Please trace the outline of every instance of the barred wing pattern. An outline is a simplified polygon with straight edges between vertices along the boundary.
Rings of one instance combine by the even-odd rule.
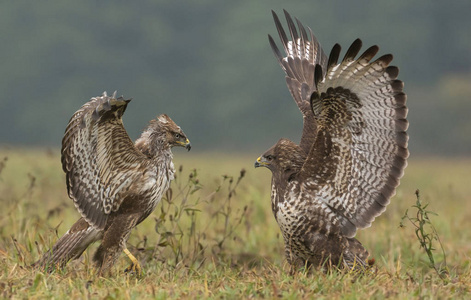
[[[408,139],[406,132],[408,126],[406,100],[402,81],[397,80],[398,68],[388,64],[392,61],[392,55],[385,55],[370,63],[378,51],[378,46],[369,47],[357,60],[355,56],[359,53],[362,43],[358,38],[351,46],[340,63],[337,62],[340,52],[340,45],[335,45],[330,55],[326,74],[321,66],[316,66],[315,79],[317,90],[311,97],[312,108],[318,127],[318,134],[300,173],[300,178],[305,178],[304,185],[314,195],[313,199],[329,206],[335,214],[333,222],[345,237],[353,237],[357,229],[369,227],[376,217],[383,212],[394,194],[407,164],[406,160],[409,154],[407,149]]]
[[[274,11],[272,12],[276,27],[286,55],[284,58],[270,34],[269,41],[272,49],[286,75],[286,82],[292,96],[303,115],[303,132],[300,144],[301,149],[307,154],[316,136],[316,123],[310,105],[310,95],[317,90],[314,79],[315,66],[319,65],[325,70],[327,66],[327,58],[321,46],[312,32],[310,28],[305,29],[299,20],[295,19],[299,29],[299,33],[291,16],[284,10],[291,38],[291,40],[289,40],[278,17]]]
[[[142,176],[148,163],[147,158],[137,150],[125,130],[121,119],[129,100],[125,100],[121,97],[116,99],[115,94],[110,98],[105,93],[100,97],[95,97],[81,107],[71,118],[62,141],[62,166],[66,176],[68,195],[74,202],[78,210],[88,223],[98,229],[104,229],[109,214],[118,209],[126,194],[138,177]],[[135,172],[141,167],[145,168],[140,172]]]

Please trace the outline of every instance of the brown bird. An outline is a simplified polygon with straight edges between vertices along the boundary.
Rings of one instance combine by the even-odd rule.
[[[63,267],[69,260],[78,258],[91,243],[101,240],[101,244],[94,255],[93,259],[101,274],[108,272],[123,250],[133,263],[127,270],[142,273],[137,259],[125,248],[131,230],[151,214],[169,187],[174,175],[171,147],[179,146],[190,150],[191,145],[183,131],[164,113],[151,122],[134,144],[123,127],[122,116],[130,100],[126,100],[121,97],[116,98],[116,91],[111,98],[105,93],[100,97],[95,97],[81,107],[71,118],[62,141],[61,160],[66,179],[68,193],[82,217],[34,265],[50,270],[56,267]]]
[[[269,42],[286,76],[287,85],[296,103],[303,115],[303,134],[299,145],[283,138],[256,160],[255,167],[267,167],[272,173],[271,198],[273,212],[283,234],[287,259],[293,268],[301,266],[335,266],[351,268],[365,267],[368,253],[359,241],[354,237],[358,229],[369,227],[376,217],[384,212],[398,185],[409,156],[408,148],[406,96],[403,92],[403,81],[397,80],[398,68],[390,65],[392,54],[385,55],[371,61],[380,48],[372,46],[356,59],[362,45],[359,39],[355,40],[346,53],[342,61],[338,62],[340,47],[337,43],[333,48],[328,59],[311,30],[306,28],[296,19],[297,27],[289,14],[284,11],[291,39],[289,40],[277,15],[273,12],[274,19],[286,56],[282,55],[271,36]]]

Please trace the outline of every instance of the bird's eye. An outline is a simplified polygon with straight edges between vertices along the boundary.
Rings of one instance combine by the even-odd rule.
[[[176,132],[174,136],[176,136],[174,137],[178,139],[179,137],[180,139],[180,134],[177,133]]]
[[[275,158],[271,155],[267,155],[269,156],[266,156],[266,159],[269,161],[271,161]]]

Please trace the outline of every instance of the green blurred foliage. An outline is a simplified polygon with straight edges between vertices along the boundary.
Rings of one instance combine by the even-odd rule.
[[[106,90],[134,98],[128,108],[124,121],[131,137],[136,138],[147,121],[161,113],[167,113],[186,131],[196,151],[213,150],[239,152],[249,150],[262,151],[283,136],[298,141],[302,124],[299,112],[292,101],[284,82],[284,76],[271,52],[266,34],[277,35],[269,9],[281,13],[284,8],[314,30],[327,53],[336,41],[346,49],[355,38],[360,37],[365,45],[378,44],[382,54],[394,53],[394,64],[401,68],[400,79],[404,80],[409,97],[411,148],[412,154],[438,155],[443,154],[471,155],[470,83],[471,69],[470,1],[464,0],[447,2],[418,0],[412,1],[311,1],[237,1],[227,2],[211,0],[197,1],[108,1],[100,0],[62,1],[57,0],[35,1],[3,1],[0,5],[0,55],[3,59],[0,71],[0,88],[2,92],[0,103],[0,144],[59,146],[68,119],[84,102]]]

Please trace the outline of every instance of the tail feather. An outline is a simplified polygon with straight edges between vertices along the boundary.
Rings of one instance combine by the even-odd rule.
[[[90,244],[102,238],[102,232],[89,225],[82,217],[73,225],[71,229],[64,234],[56,243],[53,248],[48,251],[36,262],[31,266],[41,268],[46,270],[59,267],[60,268],[64,266],[70,260],[79,258],[81,255]]]
[[[366,269],[370,266],[367,261],[369,254],[368,252],[358,240],[354,238],[347,238],[347,246],[344,253],[343,262],[344,266],[348,269],[358,270],[362,270]]]

